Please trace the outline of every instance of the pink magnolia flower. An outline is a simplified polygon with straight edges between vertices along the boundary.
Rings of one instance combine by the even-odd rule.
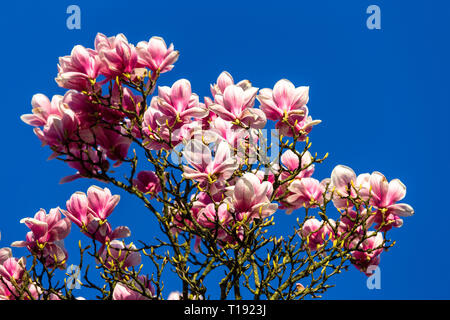
[[[261,102],[261,107],[268,119],[278,121],[285,117],[287,118],[294,115],[300,116],[305,115],[305,107],[309,99],[309,87],[300,87],[296,88],[289,80],[283,79],[276,83],[273,90],[265,88],[266,89],[261,89],[257,98]]]
[[[317,250],[323,246],[327,240],[331,239],[332,235],[332,229],[326,222],[318,220],[314,218],[309,218],[304,224],[299,232],[299,236],[307,243],[305,244],[309,249],[314,251]]]
[[[113,300],[149,300],[150,298],[155,296],[155,289],[152,284],[148,277],[144,276],[139,276],[139,281],[134,280],[130,281],[130,285],[123,283],[117,283],[114,289],[113,294]],[[145,292],[146,296],[130,288],[130,286],[135,288],[142,292]]]
[[[228,224],[232,219],[232,217],[228,210],[226,203],[221,203],[216,211],[215,204],[211,202],[198,212],[196,219],[201,226],[209,228],[216,228],[217,224],[224,226]]]
[[[402,200],[406,194],[406,188],[400,180],[395,179],[390,182],[379,172],[375,172],[371,174],[362,174],[357,177],[352,169],[346,166],[338,165],[333,171],[331,175],[331,180],[330,189],[334,189],[333,196],[333,203],[339,209],[350,208],[354,205],[349,198],[356,199],[357,193],[366,202],[370,197],[370,204],[377,209],[376,214],[367,220],[369,224],[376,223],[376,228],[382,231],[387,231],[394,227],[401,227],[404,221],[399,217],[406,217],[414,214],[414,210],[410,205],[396,202]]]
[[[138,55],[138,66],[147,67],[155,73],[159,70],[159,73],[164,73],[169,71],[173,69],[174,65],[173,64],[177,61],[179,56],[179,52],[174,50],[173,44],[170,44],[169,49],[163,39],[164,38],[153,36],[148,42],[144,41],[139,42],[136,47]]]
[[[380,255],[383,251],[383,247],[384,240],[382,234],[374,232],[367,233],[367,237],[360,245],[361,240],[357,239],[354,240],[352,246],[353,250],[351,254],[352,254],[352,262],[358,270],[362,271],[367,275],[371,275],[369,268],[371,267],[378,266],[380,261]]]
[[[74,141],[78,140],[76,133],[79,126],[79,122],[74,112],[60,103],[58,113],[47,114],[46,122],[42,129],[38,127],[34,127],[34,132],[44,145],[49,145],[55,151],[67,150],[66,145]],[[37,118],[31,119],[31,115],[24,115],[23,121],[32,121],[29,123],[37,123]],[[57,97],[55,103],[59,103]]]
[[[200,101],[197,95],[192,93],[191,89],[191,85],[189,81],[185,79],[177,80],[171,87],[164,86],[158,88],[158,97],[153,97],[156,101],[155,107],[164,115],[162,119],[160,119],[160,123],[164,123],[167,122],[169,126],[179,125],[191,121],[191,118],[203,118],[208,115],[208,111]]]
[[[125,73],[131,74],[137,64],[138,58],[136,48],[128,42],[127,38],[122,33],[109,38],[102,34],[98,33],[95,40],[95,47],[102,62],[102,67],[99,72],[108,78],[113,78],[117,76],[120,76]]]
[[[58,209],[54,208],[47,214],[45,210],[41,209],[35,214],[34,218],[25,218],[20,221],[23,223],[31,230],[33,242],[41,244],[58,241],[64,239],[70,233],[71,225],[70,220],[66,218],[62,218],[60,213]]]
[[[27,300],[35,300],[39,298],[40,292],[39,288],[34,283],[30,283],[24,279],[26,264],[25,258],[17,259],[13,257],[10,257],[5,260],[0,262],[0,300],[14,300],[18,299]],[[24,291],[20,289],[28,289]]]
[[[10,248],[5,247],[0,249],[0,265],[4,263],[3,262],[12,257],[12,252]]]
[[[79,121],[80,128],[89,128],[96,124],[99,118],[106,118],[102,109],[99,104],[94,104],[92,98],[75,90],[68,90],[65,94],[62,100],[63,105],[68,106],[75,114]]]
[[[187,166],[183,166],[183,177],[200,182],[201,189],[211,185],[216,185],[222,183],[230,178],[238,166],[235,158],[230,156],[230,148],[226,142],[221,142],[217,147],[214,159],[212,159],[212,153],[208,146],[197,140],[190,140],[183,151],[183,156],[193,168]]]
[[[202,124],[197,121],[192,121],[188,117],[181,120],[180,115],[174,114],[175,118],[173,116],[168,116],[162,113],[158,101],[158,97],[153,97],[150,105],[144,113],[142,129],[143,133],[144,146],[148,149],[153,150],[160,150],[162,149],[169,150],[181,143],[185,139],[189,139],[196,130],[201,130]],[[186,116],[185,112],[182,116]],[[176,120],[178,122],[171,122]]]
[[[120,200],[120,195],[112,195],[109,189],[107,188],[102,189],[102,188],[96,186],[92,186],[88,188],[87,194],[88,206],[88,211],[101,220],[105,220],[113,211],[116,206]]]
[[[126,268],[136,266],[141,264],[141,257],[140,252],[136,251],[136,247],[132,244],[126,246],[122,241],[116,240],[112,240],[108,246],[103,246],[99,252],[99,256],[106,267],[111,269],[120,268]]]
[[[66,115],[67,105],[65,105],[63,97],[59,95],[54,95],[51,102],[44,94],[35,94],[32,99],[31,103],[33,107],[32,114],[25,114],[21,116],[21,120],[27,124],[35,127],[33,131],[41,141],[43,145],[49,144],[54,150],[60,150],[64,148],[63,146],[66,136],[61,135],[61,126],[65,125],[72,130],[71,120],[74,120],[74,116],[69,110],[68,115]],[[72,133],[67,132],[72,138]],[[59,120],[66,120],[62,122]]]
[[[230,197],[227,201],[234,210],[237,219],[240,220],[246,218],[250,221],[256,218],[265,218],[273,214],[277,210],[278,206],[276,203],[271,203],[267,191],[274,187],[272,187],[271,183],[267,181],[261,182],[259,178],[253,173],[246,173],[240,178],[239,178],[234,186],[230,188],[228,192]]]
[[[159,179],[157,175],[152,171],[140,171],[137,175],[137,179],[134,179],[134,184],[137,188],[137,189],[145,194],[148,194],[155,195],[161,191],[161,187]]]
[[[303,291],[305,289],[304,285],[300,283],[296,283],[296,290],[299,292]]]
[[[88,201],[85,193],[81,192],[75,192],[66,203],[67,211],[62,211],[69,219],[79,227],[82,227],[87,225],[89,221],[88,216]]]
[[[5,280],[9,281],[14,280],[17,282],[21,280],[22,280],[26,267],[26,259],[23,257],[19,259],[12,257],[11,257],[3,261],[0,265],[0,276]]]
[[[51,115],[60,116],[63,114],[62,107],[62,101],[63,97],[59,95],[54,95],[52,98],[51,103],[48,97],[42,94],[35,94],[32,99],[31,104],[33,108],[32,110],[32,114],[25,114],[21,116],[21,120],[29,125],[37,127],[44,126],[47,122],[48,117]]]
[[[235,84],[234,81],[233,77],[228,72],[224,71],[218,76],[216,83],[211,85],[210,86],[211,92],[214,99],[217,93],[218,94],[223,95],[224,92],[227,87]],[[236,84],[237,86],[242,88],[244,91],[252,87],[250,81],[246,80],[242,80]]]
[[[296,88],[290,81],[283,79],[276,83],[273,90],[269,89],[262,89],[257,97],[261,104],[261,108],[266,115],[268,119],[277,121],[276,127],[284,136],[292,137],[294,133],[298,136],[298,140],[302,140],[306,139],[307,134],[311,131],[313,126],[319,124],[322,120],[313,120],[308,114],[308,109],[306,105],[309,99],[309,87],[300,87]]]
[[[353,206],[353,203],[347,198],[356,198],[358,193],[363,200],[367,200],[369,197],[369,191],[370,187],[369,182],[370,174],[361,174],[357,177],[355,173],[351,168],[341,165],[337,165],[333,170],[331,174],[331,182],[329,188],[330,190],[334,190],[333,195],[333,203],[336,208],[340,209]]]
[[[384,175],[378,172],[373,172],[370,177],[371,197],[370,202],[373,206],[378,208],[376,215],[374,217],[374,222],[377,223],[376,229],[382,228],[380,231],[387,231],[394,227],[401,227],[404,221],[399,217],[408,217],[414,215],[414,210],[410,205],[403,203],[396,203],[405,197],[406,193],[406,187],[400,180],[394,179],[388,182]]]
[[[282,166],[281,167],[281,171],[277,164],[274,168],[275,172],[280,172],[278,179],[281,182],[285,181],[284,183],[283,183],[277,188],[276,193],[278,197],[282,197],[280,209],[286,209],[286,213],[289,214],[296,208],[294,204],[287,201],[287,198],[292,195],[294,195],[294,193],[288,189],[290,184],[294,181],[303,179],[311,177],[314,172],[315,168],[314,164],[312,164],[312,159],[311,155],[308,150],[302,154],[300,160],[299,156],[292,151],[287,149],[280,158]],[[286,181],[286,180],[290,178],[293,173],[298,171],[300,168],[300,172],[292,180]],[[321,182],[324,186],[325,181]]]
[[[289,203],[292,207],[297,208],[303,207],[313,208],[323,204],[323,194],[325,191],[325,187],[324,182],[320,182],[316,179],[307,177],[309,178],[303,178],[299,180],[295,180],[289,185],[288,189],[291,193],[286,199],[287,203]]]
[[[67,108],[63,108],[61,115],[50,115],[47,120],[46,124],[43,131],[44,137],[46,143],[51,146],[61,144],[65,142],[69,139],[73,138],[76,131],[79,123],[74,112]]]
[[[241,122],[247,126],[258,129],[264,128],[266,121],[266,115],[259,109],[253,108],[258,88],[251,87],[244,90],[239,85],[228,85],[222,94],[215,94],[215,102],[208,107],[221,118],[227,121]]]
[[[102,189],[96,186],[91,186],[88,190],[87,195],[82,192],[75,192],[66,203],[67,210],[61,210],[63,214],[67,216],[70,220],[78,226],[84,234],[91,238],[93,238],[102,243],[112,240],[130,236],[130,230],[124,226],[112,230],[111,226],[106,219],[113,211],[120,199],[120,195],[111,195],[110,191],[106,188]]]
[[[304,115],[298,115],[294,113],[281,121],[278,121],[275,126],[281,134],[288,137],[292,137],[296,135],[298,141],[304,141],[309,133],[312,131],[313,126],[317,125],[317,124],[321,123],[321,120],[313,120],[311,116],[308,115],[308,109],[305,105],[304,109],[305,111]]]
[[[295,172],[296,170],[301,169],[301,170],[296,177],[296,179],[306,178],[307,177],[311,177],[314,172],[315,168],[314,164],[312,164],[312,157],[309,151],[304,152],[301,156],[301,158],[291,150],[286,150],[282,155],[280,159],[282,164],[284,168],[291,172]],[[280,179],[283,180],[289,177],[290,173],[285,171],[284,169],[280,175]]]
[[[76,45],[73,49],[70,56],[59,57],[58,74],[55,80],[59,86],[68,89],[74,89],[80,91],[86,90],[91,91],[91,87],[95,82],[95,80],[99,74],[102,64],[98,55],[97,52],[91,49],[87,49],[80,45]],[[98,85],[94,87],[98,90]]]
[[[35,215],[34,218],[25,218],[21,220],[31,231],[26,234],[26,241],[17,241],[12,244],[13,247],[26,247],[32,254],[37,254],[46,261],[46,265],[49,267],[56,266],[63,268],[67,259],[67,252],[64,247],[62,240],[67,237],[71,229],[71,221],[67,218],[62,218],[59,209],[55,208],[50,210],[48,215],[44,209],[39,210]]]

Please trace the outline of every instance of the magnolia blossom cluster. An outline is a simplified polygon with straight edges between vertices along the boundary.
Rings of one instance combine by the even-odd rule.
[[[134,267],[141,265],[141,255],[133,244],[127,244],[117,239],[129,237],[131,233],[128,227],[122,226],[113,229],[107,219],[112,213],[120,199],[120,195],[112,195],[109,189],[92,186],[86,192],[75,192],[66,203],[66,209],[56,208],[50,210],[48,215],[43,208],[32,218],[25,218],[21,220],[31,231],[27,233],[25,241],[16,241],[12,243],[12,247],[26,247],[30,252],[39,259],[46,268],[65,268],[68,254],[64,247],[63,241],[70,233],[72,223],[78,226],[83,234],[92,239],[99,242],[101,246],[97,253],[97,262],[111,270]],[[14,290],[19,285],[26,268],[26,263],[24,258],[19,259],[13,258],[10,248],[1,248],[0,253],[0,278],[4,285],[0,284],[0,299],[14,299],[19,297]],[[138,282],[133,281],[127,286],[128,279],[117,283],[112,294],[113,299],[129,300],[144,299],[154,296],[155,290],[147,276],[141,275]],[[31,288],[33,293],[33,299],[38,299],[42,293],[34,284]],[[145,296],[132,288],[139,288],[144,285]],[[53,294],[50,298],[58,301],[58,296]],[[8,284],[12,276],[15,286]]]
[[[120,195],[112,195],[108,188],[101,188],[96,186],[92,186],[87,190],[87,194],[80,192],[74,193],[66,203],[66,210],[60,210],[64,215],[80,228],[85,235],[98,241],[103,244],[112,240],[130,236],[130,230],[126,227],[118,227],[113,230],[107,219],[117,205],[120,199]]]
[[[102,250],[104,250],[105,244],[112,242],[114,244],[113,240],[130,236],[130,230],[126,226],[118,227],[113,230],[107,218],[113,211],[120,199],[120,195],[112,195],[108,188],[103,189],[96,186],[92,186],[88,189],[87,194],[80,192],[75,192],[66,203],[67,209],[55,208],[50,210],[48,215],[43,208],[35,214],[34,218],[25,218],[21,220],[31,231],[27,233],[25,241],[16,241],[12,243],[12,247],[24,247],[44,261],[47,267],[56,267],[65,268],[65,263],[68,257],[68,253],[65,249],[63,240],[69,235],[72,223],[76,224],[80,229],[82,233],[91,238],[96,240],[102,244]]]
[[[6,247],[7,248],[0,248],[0,300],[10,300],[19,299],[30,300],[38,298],[40,291],[38,287],[27,279],[25,274],[26,266],[26,260],[23,256],[19,259],[13,257],[11,249]]]
[[[158,36],[134,45],[122,34],[110,37],[98,33],[92,50],[77,44],[69,55],[59,58],[57,84],[68,91],[63,95],[55,95],[50,99],[42,93],[34,95],[31,102],[33,112],[20,117],[24,122],[34,127],[34,132],[44,145],[48,145],[53,152],[50,157],[64,160],[76,173],[60,180],[65,182],[84,177],[110,182],[147,201],[154,199],[167,206],[170,224],[167,228],[171,233],[192,232],[196,237],[195,250],[201,252],[202,237],[208,233],[222,247],[244,241],[250,225],[274,215],[279,209],[288,214],[305,207],[308,215],[297,231],[306,250],[317,251],[336,244],[347,251],[353,264],[364,273],[369,274],[369,267],[378,265],[385,241],[383,234],[404,224],[402,218],[415,213],[410,205],[398,202],[406,196],[406,187],[397,178],[389,182],[378,172],[357,175],[350,167],[337,165],[329,177],[320,180],[315,177],[315,164],[321,162],[309,152],[309,133],[321,120],[313,120],[309,112],[309,87],[297,87],[286,78],[279,81],[271,88],[256,89],[249,80],[236,81],[225,70],[210,87],[211,96],[201,98],[194,92],[188,79],[179,79],[169,86],[155,86],[160,75],[173,69],[180,53]],[[48,268],[64,268],[68,257],[63,241],[70,233],[72,224],[76,225],[85,236],[100,244],[95,261],[111,271],[141,266],[141,255],[133,244],[127,244],[121,239],[131,236],[127,226],[113,228],[108,220],[120,200],[119,195],[112,195],[109,189],[91,186],[86,192],[75,192],[66,203],[66,208],[53,208],[48,214],[42,209],[32,217],[21,220],[29,229],[25,241],[15,241],[13,246],[26,248]],[[147,275],[136,278],[120,278],[111,294],[113,299],[147,299],[155,296],[155,289]],[[7,249],[2,249],[0,274],[20,282],[22,260],[15,260]],[[266,161],[262,132],[268,125],[276,128],[281,149],[276,158]],[[110,178],[111,162],[115,168],[130,163],[132,173],[125,183]],[[142,167],[131,145],[141,147],[154,168]],[[161,155],[172,153],[184,161],[168,165]],[[0,297],[10,297],[14,288],[0,285]],[[337,211],[336,219],[325,213],[328,203],[332,203]],[[310,216],[311,209],[321,213],[322,221]],[[296,147],[301,141],[307,146],[301,151]],[[181,182],[172,177],[177,169]],[[186,183],[186,190],[180,190],[181,183]],[[172,298],[181,296],[174,293]]]
[[[56,207],[47,214],[44,208],[37,212],[33,218],[25,218],[21,220],[30,230],[27,234],[25,241],[16,241],[12,243],[12,247],[25,247],[33,254],[42,259],[45,266],[50,267],[56,266],[64,269],[68,255],[66,249],[65,251],[63,240],[69,235],[71,228],[71,221],[67,218],[62,218],[60,211]]]
[[[339,165],[332,172],[328,188],[329,192],[325,192],[322,199],[313,199],[320,203],[329,195],[334,205],[341,214],[337,223],[333,220],[321,221],[313,218],[306,221],[299,233],[307,242],[307,246],[312,250],[317,250],[328,241],[339,239],[343,241],[345,247],[351,252],[353,264],[361,271],[370,274],[370,267],[378,266],[380,259],[380,255],[383,251],[384,239],[382,233],[403,225],[402,217],[407,217],[414,214],[413,208],[405,203],[398,203],[406,196],[406,188],[400,180],[394,179],[389,182],[381,172],[366,173],[356,176],[355,172],[347,166]]]
[[[192,203],[191,216],[185,217],[180,212],[176,212],[174,216],[174,232],[187,227],[195,229],[196,224],[213,232],[221,245],[229,243],[235,243],[238,239],[242,240],[243,236],[243,226],[236,228],[237,223],[244,221],[249,224],[255,219],[261,219],[266,218],[276,212],[278,205],[270,200],[273,190],[272,184],[268,181],[262,181],[256,174],[250,173],[246,173],[241,177],[235,179],[235,183],[231,186],[227,187],[225,194],[218,192],[211,196],[211,192],[201,192],[196,196],[192,196]],[[199,249],[199,237],[195,249]]]
[[[123,34],[107,38],[104,34],[97,34],[95,41],[95,48],[91,49],[78,45],[73,48],[71,55],[59,58],[57,85],[69,90],[63,95],[55,95],[50,99],[42,94],[33,95],[32,103],[32,114],[26,114],[21,117],[24,122],[34,127],[34,131],[38,138],[53,151],[52,158],[64,155],[69,166],[77,170],[76,174],[63,178],[62,183],[81,177],[94,177],[101,180],[101,173],[109,169],[111,160],[118,167],[127,157],[132,141],[139,140],[149,150],[171,149],[199,131],[208,132],[209,138],[216,141],[225,139],[234,149],[247,150],[252,144],[248,139],[255,130],[263,128],[268,119],[276,121],[276,127],[283,135],[302,140],[320,120],[313,120],[308,114],[308,87],[296,87],[287,80],[280,80],[273,89],[257,89],[247,79],[236,83],[227,71],[220,74],[215,84],[211,85],[211,97],[205,97],[202,102],[198,95],[193,93],[189,80],[180,79],[171,86],[159,86],[157,95],[153,96],[148,103],[144,98],[152,94],[159,75],[172,69],[179,55],[172,45],[168,47],[162,38],[153,37],[147,42],[140,42],[134,47]],[[260,109],[255,106],[256,100],[260,101]],[[241,146],[246,139],[247,147]]]
[[[43,144],[50,146],[53,152],[51,158],[66,154],[68,165],[77,170],[76,174],[64,178],[61,182],[67,182],[80,177],[96,175],[110,168],[109,160],[113,161],[115,166],[119,166],[127,156],[132,139],[124,134],[128,129],[134,132],[134,136],[142,138],[142,127],[137,128],[136,121],[144,110],[142,96],[135,93],[130,87],[122,86],[122,82],[126,82],[131,86],[144,85],[142,79],[148,74],[150,78],[146,85],[150,86],[159,74],[172,70],[174,62],[178,59],[178,51],[174,50],[173,45],[167,46],[162,38],[154,37],[147,42],[143,41],[135,46],[129,43],[125,36],[121,34],[109,38],[102,34],[97,34],[95,41],[95,50],[78,45],[73,48],[71,55],[60,57],[56,81],[59,86],[68,90],[63,96],[55,95],[51,100],[42,94],[34,95],[32,101],[32,114],[25,114],[20,118],[26,123],[34,127],[34,131]]]
[[[276,128],[284,135],[302,141],[320,120],[313,120],[308,114],[308,87],[296,87],[288,80],[279,80],[273,89],[260,89],[252,86],[251,81],[243,80],[236,83],[230,73],[222,72],[210,89],[212,97],[205,97],[202,102],[197,94],[193,93],[190,82],[185,79],[178,80],[171,86],[159,86],[157,94],[152,96],[148,105],[143,96],[151,95],[160,74],[171,70],[179,55],[172,45],[167,46],[162,38],[154,37],[148,42],[141,42],[134,46],[121,34],[109,38],[99,33],[95,40],[95,48],[91,49],[76,45],[70,55],[60,58],[56,80],[59,86],[69,89],[64,96],[54,96],[51,100],[42,94],[37,94],[32,98],[33,113],[21,116],[23,121],[35,127],[34,131],[41,141],[53,150],[52,158],[65,154],[68,165],[78,170],[76,174],[62,179],[64,183],[83,176],[102,179],[102,174],[108,171],[110,160],[115,161],[115,166],[121,165],[127,158],[132,141],[140,141],[147,150],[173,149],[180,143],[185,143],[183,155],[188,165],[183,167],[183,177],[197,182],[200,189],[206,189],[193,198],[192,216],[203,227],[210,228],[218,222],[225,227],[238,221],[269,217],[279,206],[272,201],[274,191],[279,196],[283,196],[284,189],[273,190],[273,175],[266,182],[265,175],[258,171],[246,173],[242,176],[233,176],[236,170],[248,161],[248,155],[257,148],[258,130],[265,127],[268,119],[276,122]],[[85,196],[76,193],[68,204],[67,215],[89,235],[103,217],[71,211],[85,211]],[[154,172],[145,170],[138,172],[132,182],[140,192],[154,196],[161,191],[161,182]],[[314,168],[303,170],[298,167],[309,161],[309,153],[303,155],[301,162],[296,154],[289,152],[281,157],[291,171],[299,169],[298,178],[309,178]],[[110,237],[109,224],[102,224],[95,237],[100,241]],[[290,208],[299,207],[302,200],[293,195],[281,204]],[[230,239],[230,234],[222,228],[218,231],[220,240]],[[313,192],[317,194],[323,189],[320,184]],[[281,169],[280,180],[288,173]],[[175,224],[186,223],[175,217]],[[293,190],[299,186],[292,184]],[[258,100],[261,107],[255,106]]]
[[[133,267],[141,265],[141,255],[133,244],[125,245],[125,242],[116,239],[129,237],[131,233],[128,227],[122,226],[113,229],[107,219],[112,213],[120,199],[120,195],[112,195],[108,188],[103,189],[96,186],[91,186],[87,191],[87,193],[77,192],[73,194],[66,204],[66,210],[61,209],[59,210],[81,229],[79,230],[88,237],[97,241],[102,244],[98,254],[98,262],[108,269],[113,270]],[[136,300],[149,299],[148,296],[152,297],[155,293],[154,288],[147,276],[141,275],[138,282],[134,281],[118,282],[115,286],[112,295],[114,300]],[[132,286],[138,288],[144,286],[145,296],[134,289],[133,291]],[[126,282],[130,282],[127,286]]]

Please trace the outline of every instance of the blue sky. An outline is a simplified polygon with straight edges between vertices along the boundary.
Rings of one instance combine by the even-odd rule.
[[[448,240],[450,223],[446,205],[450,167],[449,130],[450,47],[449,34],[450,3],[443,1],[325,1],[223,1],[219,2],[155,1],[81,1],[36,2],[28,1],[2,3],[0,18],[3,42],[0,56],[3,63],[1,85],[3,120],[3,139],[1,199],[3,203],[0,222],[1,247],[24,238],[27,229],[18,222],[23,217],[32,216],[40,208],[61,207],[74,191],[86,191],[93,181],[83,180],[59,186],[59,179],[74,172],[57,160],[47,161],[49,150],[42,147],[30,128],[19,120],[20,114],[29,113],[32,94],[41,92],[49,96],[65,93],[54,81],[58,57],[68,54],[76,43],[91,48],[97,31],[110,36],[123,32],[132,44],[158,34],[182,53],[174,70],[161,78],[160,84],[169,85],[181,78],[189,79],[195,92],[201,97],[209,95],[209,86],[223,69],[229,71],[236,80],[249,79],[258,88],[271,88],[280,78],[287,78],[295,84],[310,86],[310,101],[308,105],[312,116],[324,121],[311,132],[312,149],[320,154],[330,153],[328,160],[316,170],[316,178],[327,178],[336,164],[350,165],[357,173],[380,171],[389,179],[398,178],[407,186],[406,202],[414,207],[416,215],[404,220],[404,226],[391,232],[398,245],[381,257],[381,290],[367,290],[365,276],[353,268],[332,280],[336,286],[324,295],[329,299],[450,299],[450,258]],[[157,229],[154,221],[140,204],[122,192],[122,200],[111,218],[114,225],[128,224],[133,230],[133,239],[149,239]],[[69,30],[66,26],[66,7],[76,3],[81,9],[81,30]],[[369,30],[366,26],[366,8],[374,3],[381,8],[381,30]],[[78,232],[74,232],[65,243],[69,250],[75,249]],[[291,221],[280,213],[279,228],[290,228]],[[168,286],[175,291],[178,284],[169,279]]]

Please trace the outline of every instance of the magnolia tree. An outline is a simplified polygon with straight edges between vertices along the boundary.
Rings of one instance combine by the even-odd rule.
[[[122,33],[111,38],[99,33],[95,39],[95,50],[76,45],[70,55],[59,58],[57,85],[68,90],[63,96],[55,95],[50,99],[41,93],[32,97],[32,113],[20,117],[25,123],[34,127],[34,133],[52,152],[50,158],[63,161],[76,172],[61,179],[62,184],[80,178],[96,179],[95,184],[105,184],[133,195],[153,215],[155,223],[147,227],[162,230],[159,238],[124,240],[132,235],[129,226],[112,226],[108,220],[121,198],[108,189],[93,185],[85,192],[76,192],[61,206],[46,211],[41,208],[34,216],[21,219],[29,231],[22,240],[12,243],[11,247],[27,247],[28,257],[15,258],[8,247],[0,250],[0,299],[81,299],[74,289],[81,288],[100,299],[299,299],[319,296],[331,286],[328,280],[352,265],[368,276],[379,263],[381,254],[395,244],[388,238],[389,230],[403,226],[402,218],[413,214],[412,206],[400,202],[406,194],[406,188],[397,178],[389,181],[379,172],[357,174],[348,166],[336,165],[329,178],[320,181],[314,177],[315,166],[327,158],[312,155],[308,134],[321,120],[313,120],[308,111],[308,87],[298,87],[283,78],[271,88],[257,89],[247,79],[236,83],[229,73],[223,71],[211,87],[211,97],[200,98],[192,92],[190,81],[181,78],[170,86],[156,86],[159,77],[173,68],[180,54],[158,37],[132,45]],[[292,213],[290,232],[281,236],[275,232],[277,216]],[[71,252],[79,250],[80,257],[70,258],[63,242],[69,233],[81,231],[79,244],[71,243]],[[179,287],[166,290],[163,280],[173,272],[179,279]],[[64,276],[69,265],[78,269],[82,275],[73,284]],[[144,273],[143,263],[149,264],[150,273]]]

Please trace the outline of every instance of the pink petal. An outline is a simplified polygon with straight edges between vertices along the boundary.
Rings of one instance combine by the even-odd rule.
[[[45,222],[43,222],[33,218],[25,218],[20,221],[20,222],[25,224],[33,233],[36,239],[40,238],[46,234],[48,230],[48,224]]]
[[[192,92],[191,90],[191,86],[189,81],[185,79],[182,79],[175,82],[172,87],[171,94],[171,101],[173,106],[177,111],[181,112],[189,103]]]
[[[384,175],[379,172],[373,172],[370,178],[370,184],[372,192],[372,197],[373,195],[372,202],[377,206],[384,207],[390,204],[386,202],[386,198],[389,188],[389,184],[386,179]]]
[[[225,71],[221,73],[217,79],[217,85],[219,88],[221,93],[223,93],[228,86],[234,84],[234,81],[232,77],[228,72]]]
[[[405,197],[406,193],[406,187],[401,181],[397,179],[394,179],[389,182],[389,186],[388,191],[386,197],[386,202],[390,204],[393,204],[401,200]]]
[[[210,163],[212,163],[212,158],[211,151],[208,146],[205,145],[197,140],[189,140],[184,149],[183,154],[188,163],[198,170],[203,172]]]
[[[262,110],[254,108],[246,108],[239,116],[241,122],[248,126],[252,128],[259,129],[263,129],[265,126],[267,121],[265,113]]]
[[[398,216],[404,217],[408,217],[413,215],[414,214],[414,210],[410,205],[403,203],[397,203],[399,204],[394,204],[389,206],[389,212]]]
[[[298,169],[299,165],[299,158],[293,151],[289,150],[288,150],[282,154],[281,159],[282,164],[286,166],[290,171],[294,171],[294,170]]]
[[[68,236],[71,230],[71,223],[68,217],[60,220],[50,229],[48,241],[51,242],[62,240]]]
[[[290,81],[286,79],[282,79],[277,82],[274,87],[273,92],[273,100],[278,107],[284,110],[289,110],[291,105],[291,101],[294,100],[295,91],[295,87]]]
[[[20,119],[27,124],[33,126],[41,126],[45,125],[46,122],[41,118],[40,118],[34,114],[25,114],[21,116]]]
[[[236,118],[237,117],[233,114],[223,106],[219,104],[214,104],[214,103],[210,105],[209,106],[210,111],[211,110],[224,120],[229,121],[234,121]]]
[[[115,229],[114,230],[111,235],[111,239],[113,239],[126,238],[131,236],[131,232],[129,228],[126,226],[120,226]]]
[[[244,91],[239,87],[235,85],[229,85],[225,90],[223,95],[223,99],[224,107],[234,115],[238,117],[243,108],[244,100]]]
[[[343,195],[347,195],[346,191],[351,181],[355,182],[356,180],[356,175],[354,171],[349,167],[342,165],[337,165],[333,170],[331,176],[331,181],[332,185],[336,188],[337,191]]]

